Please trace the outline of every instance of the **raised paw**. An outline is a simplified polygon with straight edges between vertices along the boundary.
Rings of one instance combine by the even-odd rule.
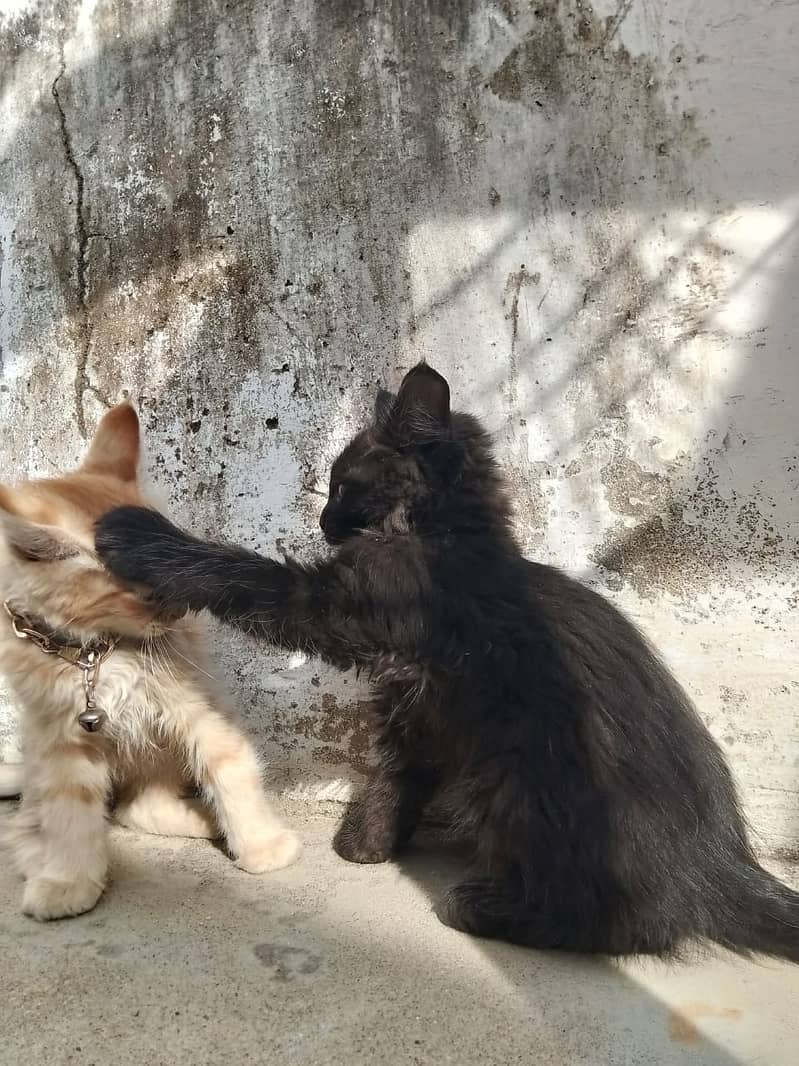
[[[85,876],[72,881],[61,881],[40,877],[33,877],[27,881],[24,889],[22,907],[22,912],[39,921],[45,921],[76,916],[94,908],[103,891],[103,886]]]
[[[174,571],[184,559],[185,546],[191,539],[159,513],[147,508],[131,506],[123,506],[107,512],[98,521],[95,527],[95,548],[102,561],[109,570],[124,581],[151,589],[153,597],[160,602],[172,600]]]
[[[301,845],[296,835],[289,830],[283,830],[271,836],[253,842],[244,847],[236,861],[236,865],[247,872],[257,874],[273,871],[287,867],[297,860],[301,851]]]

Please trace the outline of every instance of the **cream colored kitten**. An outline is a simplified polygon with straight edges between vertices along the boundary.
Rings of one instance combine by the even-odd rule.
[[[265,798],[258,759],[202,665],[206,655],[197,619],[169,617],[108,575],[94,554],[93,524],[100,515],[116,505],[143,501],[138,487],[139,425],[133,407],[123,403],[104,416],[80,470],[60,478],[25,482],[11,489],[0,485],[0,605],[0,667],[19,703],[25,766],[0,766],[0,796],[22,788],[20,808],[3,825],[3,836],[25,881],[22,910],[40,921],[79,914],[95,907],[107,876],[106,814],[111,804],[121,824],[151,833],[224,839],[239,868],[258,874],[290,865],[300,853],[297,837],[283,826]],[[91,686],[91,654],[104,656]]]

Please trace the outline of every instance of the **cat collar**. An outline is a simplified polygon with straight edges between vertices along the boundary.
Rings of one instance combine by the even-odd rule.
[[[37,620],[38,626],[34,625],[34,620],[14,610],[7,600],[2,604],[10,620],[14,634],[20,639],[28,640],[46,654],[54,655],[82,670],[85,701],[85,709],[78,717],[78,724],[88,732],[97,732],[102,726],[105,716],[96,701],[96,689],[101,665],[117,647],[118,640],[109,636],[96,638],[84,643]]]

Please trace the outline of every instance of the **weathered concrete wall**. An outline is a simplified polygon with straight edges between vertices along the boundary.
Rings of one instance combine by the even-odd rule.
[[[735,765],[762,846],[789,849],[799,846],[799,672],[796,654],[799,363],[796,354],[799,138],[796,116],[799,8],[779,0],[560,0],[414,0],[240,0],[34,3],[4,0],[0,25],[0,341],[2,474],[55,471],[75,461],[105,404],[129,389],[145,417],[151,478],[175,515],[199,531],[306,556],[318,549],[315,484],[323,484],[329,460],[369,406],[376,382],[393,382],[422,354],[449,375],[458,401],[488,419],[517,494],[519,531],[529,552],[593,580],[638,619],[677,670]],[[220,635],[220,670],[231,676],[250,724],[264,740],[279,783],[303,786],[345,779],[369,758],[359,683]]]

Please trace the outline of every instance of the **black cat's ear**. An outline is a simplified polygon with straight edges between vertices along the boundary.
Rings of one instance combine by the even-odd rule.
[[[386,424],[389,420],[394,409],[397,399],[396,395],[384,389],[379,388],[375,401],[374,414],[375,420],[379,426]]]
[[[421,442],[439,439],[448,431],[450,422],[450,390],[446,379],[423,361],[410,370],[403,380],[390,417],[390,427],[395,436],[404,442]]]

